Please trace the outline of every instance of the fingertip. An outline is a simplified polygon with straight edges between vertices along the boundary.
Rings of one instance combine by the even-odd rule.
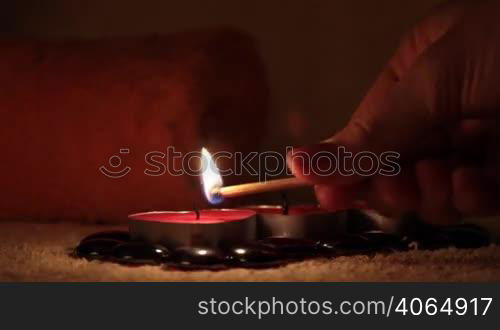
[[[302,161],[302,156],[300,155],[304,155],[305,151],[302,151],[302,148],[298,147],[300,148],[294,148],[287,153],[286,158],[287,165],[293,175],[298,178],[303,180],[310,181],[306,179],[308,177],[303,174],[307,172],[307,169],[304,167],[308,164],[306,162]]]
[[[313,184],[356,184],[365,178],[356,175],[356,170],[353,165],[353,161],[352,152],[347,151],[343,146],[334,143],[326,142],[322,143],[296,148],[287,153],[287,163],[293,175],[298,178]]]
[[[330,178],[335,172],[337,165],[337,160],[334,152],[335,146],[329,143],[321,143],[291,149],[287,154],[287,163],[293,175],[300,179],[313,183],[322,183],[329,182]]]

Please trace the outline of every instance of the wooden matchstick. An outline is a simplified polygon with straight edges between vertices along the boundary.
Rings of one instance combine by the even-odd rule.
[[[244,184],[218,188],[214,189],[213,194],[223,198],[232,198],[267,192],[276,191],[289,190],[307,186],[311,186],[308,183],[301,181],[296,178],[286,178],[288,179],[283,179],[260,182],[250,183]]]

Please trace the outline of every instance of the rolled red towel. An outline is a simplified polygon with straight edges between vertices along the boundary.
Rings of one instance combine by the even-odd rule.
[[[128,213],[152,209],[189,209],[200,194],[197,178],[187,175],[147,176],[144,169],[156,169],[146,164],[145,155],[152,151],[167,152],[167,147],[174,147],[177,152],[185,153],[199,150],[203,145],[213,150],[246,151],[256,148],[263,131],[268,102],[268,90],[264,66],[250,37],[232,30],[216,29],[137,39],[112,39],[88,41],[0,41],[0,134],[1,152],[0,173],[2,188],[0,195],[1,219],[114,221],[125,220]],[[115,179],[103,174],[102,169],[115,173],[130,170],[121,178]],[[155,158],[167,165],[172,160]],[[181,159],[174,161],[179,168]]]

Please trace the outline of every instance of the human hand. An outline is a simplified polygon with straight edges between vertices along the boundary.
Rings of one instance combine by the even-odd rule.
[[[456,1],[439,8],[414,28],[403,40],[399,48],[353,115],[346,127],[329,139],[319,144],[296,149],[288,155],[288,163],[294,175],[315,185],[316,198],[324,208],[335,210],[354,206],[360,201],[388,215],[397,216],[408,211],[416,211],[427,221],[438,224],[449,224],[464,216],[482,216],[496,214],[500,208],[500,173],[499,121],[500,117],[500,1]],[[390,176],[378,174],[368,177],[360,175],[343,176],[338,173],[326,176],[317,175],[309,167],[322,167],[321,162],[315,164],[305,163],[293,157],[299,152],[311,155],[326,151],[336,155],[340,146],[353,153],[369,151],[378,156],[387,151],[398,152],[402,171],[398,175]],[[356,164],[342,164],[348,167]]]

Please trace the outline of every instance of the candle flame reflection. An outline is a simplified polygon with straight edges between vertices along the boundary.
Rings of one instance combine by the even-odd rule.
[[[223,183],[222,178],[216,165],[211,155],[206,148],[202,148],[201,153],[201,172],[203,188],[206,197],[208,201],[212,204],[217,204],[222,202],[222,197],[215,192],[222,187]]]

